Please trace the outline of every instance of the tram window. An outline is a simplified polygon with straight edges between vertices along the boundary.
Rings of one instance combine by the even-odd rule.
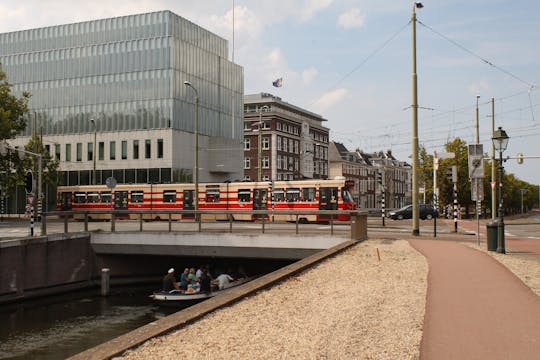
[[[87,195],[87,202],[90,203],[98,203],[99,201],[99,199],[98,192],[88,192]]]
[[[251,198],[250,189],[239,189],[238,192],[238,201],[239,203],[243,203],[250,202],[251,200]]]
[[[111,203],[111,192],[101,192],[101,196],[100,197],[101,203]]]
[[[86,201],[86,193],[82,192],[75,192],[74,195],[74,203],[78,203],[78,204],[87,202]]]
[[[275,188],[273,192],[274,196],[274,201],[277,202],[284,202],[285,200],[284,193],[284,189],[282,188]]]
[[[143,203],[144,201],[144,192],[141,190],[133,190],[135,191],[131,191],[131,202],[134,203]]]
[[[300,199],[300,192],[299,188],[287,188],[286,191],[286,196],[287,202],[298,202]]]
[[[219,189],[207,189],[206,192],[206,202],[209,203],[216,203],[220,202],[220,194]]]
[[[175,190],[167,190],[163,191],[163,202],[166,203],[176,203],[177,199],[177,194]]]
[[[344,202],[353,202],[353,201],[352,197],[347,188],[342,188],[342,198]]]
[[[316,194],[316,189],[314,188],[303,188],[302,191],[302,200],[305,201],[310,202],[314,202],[316,199],[315,192]]]

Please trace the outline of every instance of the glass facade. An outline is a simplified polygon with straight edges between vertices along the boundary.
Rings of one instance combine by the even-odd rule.
[[[227,60],[228,45],[226,40],[169,11],[150,13],[76,23],[0,34],[0,61],[16,96],[26,90],[32,95],[29,102],[31,120],[22,136],[31,136],[35,125],[44,136],[66,136],[96,133],[126,133],[136,131],[168,130],[193,133],[195,109],[193,92],[184,85],[184,81],[189,80],[198,91],[200,101],[199,116],[199,135],[226,138],[239,143],[243,140],[243,68]],[[142,139],[140,143],[127,137],[118,136],[119,150],[114,142],[98,142],[97,160],[113,161],[124,160],[129,146],[134,151],[127,159],[163,159],[166,153],[172,154],[168,164],[146,169],[125,169],[121,177],[130,179],[149,181],[150,174],[161,179],[165,167],[170,180],[192,178],[187,172],[193,164],[175,164],[172,141],[161,140],[154,146]],[[86,165],[76,174],[68,173],[65,177],[69,184],[76,184],[87,176],[82,172],[88,170],[94,154],[88,143],[87,157],[82,160],[82,146],[75,145],[76,154],[71,154],[71,145],[66,145],[61,160],[72,161],[72,157]]]

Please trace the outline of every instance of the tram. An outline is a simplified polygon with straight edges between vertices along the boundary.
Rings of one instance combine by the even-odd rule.
[[[257,182],[199,183],[198,206],[200,211],[216,210],[215,214],[211,213],[202,214],[202,220],[227,220],[227,214],[219,213],[224,210],[240,211],[232,215],[234,220],[256,220],[261,218],[260,214],[241,213],[246,210],[273,210],[274,219],[280,221],[296,221],[296,215],[283,214],[283,211],[298,210],[352,210],[357,209],[349,190],[354,182],[338,178],[330,180],[310,180]],[[80,211],[99,210],[99,213],[88,214],[90,220],[108,220],[112,217],[109,210],[151,210],[163,211],[163,213],[150,213],[142,215],[145,220],[161,220],[168,210],[195,210],[195,188],[194,184],[178,183],[180,184],[119,184],[111,190],[104,185],[58,186],[57,211]],[[305,222],[320,222],[330,220],[330,215],[316,214],[300,215],[299,220]],[[171,214],[174,220],[193,218],[193,214]],[[341,214],[334,220],[341,221],[350,220],[350,215]],[[84,214],[78,213],[73,217],[79,220],[84,219]],[[129,214],[130,218],[137,219],[140,214]]]

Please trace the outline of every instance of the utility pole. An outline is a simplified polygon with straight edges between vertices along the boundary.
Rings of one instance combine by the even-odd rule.
[[[495,154],[495,147],[492,141],[491,167],[491,186],[492,190],[491,197],[491,216],[493,221],[496,217],[497,211],[496,212],[497,206],[497,199],[496,195],[497,191],[496,182],[496,177]],[[492,111],[492,138],[495,130],[494,100],[494,98],[491,99]]]
[[[421,2],[413,2],[411,19],[412,29],[412,106],[412,184],[412,235],[416,236],[420,236],[419,223],[419,212],[418,195],[419,191],[418,178],[418,111],[417,84],[416,55],[416,14],[415,9],[424,7]]]

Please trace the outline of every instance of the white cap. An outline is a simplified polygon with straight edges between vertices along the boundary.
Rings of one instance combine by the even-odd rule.
[[[168,271],[168,273],[173,273],[175,271],[174,268],[170,268]]]

